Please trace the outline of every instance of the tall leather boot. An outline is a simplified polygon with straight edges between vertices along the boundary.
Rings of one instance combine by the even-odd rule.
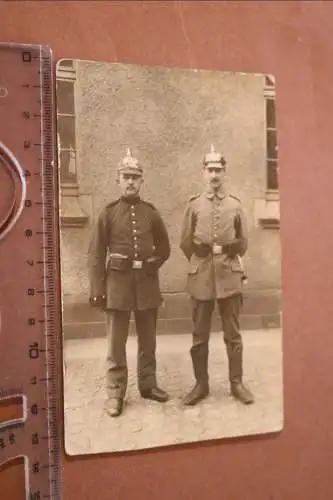
[[[243,375],[243,348],[242,343],[238,343],[234,344],[227,345],[228,358],[229,362],[229,377],[231,389],[231,394],[237,399],[246,405],[254,403],[254,398],[252,394],[244,385],[242,381]]]
[[[193,346],[190,351],[191,355],[194,374],[196,379],[196,383],[192,390],[186,395],[183,401],[184,405],[191,406],[196,404],[208,396],[209,392],[208,362],[208,342],[206,342],[201,344]]]

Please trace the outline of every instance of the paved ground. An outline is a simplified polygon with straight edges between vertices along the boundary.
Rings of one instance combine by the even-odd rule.
[[[106,340],[99,339],[70,340],[66,342],[65,351],[66,368],[65,379],[65,432],[66,452],[72,455],[132,450],[229,437],[279,431],[283,426],[282,340],[280,330],[265,331],[248,331],[243,335],[245,348],[244,371],[246,382],[255,395],[256,403],[250,406],[244,406],[229,395],[226,354],[221,334],[212,334],[210,353],[211,396],[196,407],[184,408],[181,404],[181,398],[192,386],[194,381],[189,353],[191,334],[158,336],[158,376],[161,387],[169,392],[171,400],[164,404],[144,400],[139,397],[136,384],[136,337],[129,337],[128,344],[129,379],[126,405],[122,416],[115,419],[108,417],[104,412],[105,391],[104,387]]]

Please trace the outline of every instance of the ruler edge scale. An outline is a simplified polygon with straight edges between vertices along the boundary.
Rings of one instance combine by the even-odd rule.
[[[38,65],[40,89],[39,95],[40,99],[39,107],[41,115],[40,120],[40,150],[41,157],[39,161],[40,183],[42,206],[38,216],[42,214],[43,220],[39,224],[42,228],[43,234],[40,240],[44,248],[40,251],[44,261],[42,269],[43,276],[44,303],[42,308],[44,320],[44,325],[40,330],[45,349],[44,372],[46,379],[46,383],[42,390],[46,390],[45,398],[47,405],[47,427],[48,439],[43,441],[47,444],[48,465],[53,465],[48,470],[48,490],[49,498],[56,500],[61,500],[61,463],[63,431],[63,423],[62,414],[63,406],[61,396],[63,388],[63,382],[61,378],[62,361],[62,352],[61,348],[62,338],[59,318],[62,313],[58,280],[60,271],[60,262],[59,253],[56,249],[59,244],[59,225],[60,221],[58,184],[59,179],[56,150],[57,151],[55,91],[55,78],[53,54],[50,46],[46,44],[36,44],[9,42],[1,41],[0,50],[8,50],[14,53],[20,50],[24,50],[38,52],[39,56]],[[26,500],[31,500],[30,479],[31,475],[29,454],[17,452],[0,463],[0,467],[18,458],[24,458],[25,491]],[[23,415],[19,423],[24,425],[27,420],[27,393],[20,393],[23,400]],[[48,238],[51,242],[50,249],[46,248]],[[53,321],[48,321],[53,312]],[[29,187],[25,186],[25,197]],[[16,160],[15,151],[11,151]],[[54,392],[50,394],[50,385]],[[49,340],[48,336],[51,329],[51,336]],[[53,375],[50,382],[49,374]],[[23,208],[18,218],[22,216]],[[49,263],[51,273],[47,268]],[[16,423],[11,420],[11,426]],[[11,238],[7,233],[6,238]],[[6,430],[10,426],[2,428]]]
[[[59,199],[60,195],[59,186],[59,176],[57,158],[57,134],[55,78],[53,55],[51,46],[39,44],[41,65],[47,67],[41,69],[41,99],[42,118],[41,131],[43,160],[42,161],[42,184],[46,194],[46,202],[43,206],[43,210],[50,211],[50,236],[53,243],[50,257],[53,270],[53,285],[49,294],[49,301],[53,297],[53,308],[49,307],[55,315],[50,327],[54,329],[51,339],[53,343],[54,364],[47,361],[47,371],[53,371],[52,384],[54,391],[52,398],[47,397],[48,407],[48,428],[49,438],[48,445],[49,460],[51,464],[51,444],[54,454],[54,476],[56,477],[54,487],[54,498],[60,500],[61,496],[61,458],[62,420],[63,410],[61,402],[62,386],[61,382],[62,368],[62,339],[61,320],[56,323],[55,318],[60,318],[62,314],[61,304],[60,255],[60,224]],[[43,141],[48,132],[49,136],[50,152],[51,161],[49,167],[52,186],[50,193],[47,187],[47,175],[45,161],[45,153],[47,153],[47,141]],[[43,127],[48,117],[50,121],[47,132]],[[48,325],[44,331],[47,347],[49,342],[47,334]],[[51,427],[52,421],[56,431],[53,437]],[[45,113],[45,106],[50,105],[49,113]],[[46,216],[43,221],[43,226],[47,225]],[[43,289],[50,290],[49,285]],[[49,314],[45,307],[45,315]],[[48,379],[47,385],[49,389],[50,384]],[[58,288],[56,284],[59,277]],[[48,98],[45,97],[49,91]]]

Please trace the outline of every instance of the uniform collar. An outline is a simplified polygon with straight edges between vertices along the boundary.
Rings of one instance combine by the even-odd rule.
[[[123,196],[122,195],[120,199],[124,202],[130,205],[132,205],[136,204],[140,202],[140,196],[137,196],[133,198],[128,198]]]
[[[226,193],[221,191],[214,192],[209,190],[208,190],[204,192],[204,196],[205,196],[212,201],[215,196],[221,200],[226,197]]]

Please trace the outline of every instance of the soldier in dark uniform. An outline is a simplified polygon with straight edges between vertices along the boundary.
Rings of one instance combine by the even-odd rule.
[[[210,153],[205,155],[203,173],[206,188],[203,193],[191,197],[186,208],[181,233],[180,247],[189,262],[186,288],[191,297],[193,324],[193,343],[190,351],[196,382],[194,388],[185,396],[184,405],[194,405],[209,394],[208,358],[211,318],[215,303],[217,303],[223,329],[228,359],[230,385],[233,396],[248,405],[254,401],[253,395],[243,384],[243,345],[239,325],[239,317],[241,310],[243,281],[245,277],[241,259],[247,250],[248,245],[247,226],[240,200],[226,191],[225,184],[226,162],[222,155],[216,152],[212,145]]]
[[[158,309],[162,302],[158,271],[170,255],[170,244],[166,228],[158,211],[152,204],[140,198],[139,193],[143,180],[143,169],[128,149],[126,156],[119,164],[117,181],[121,192],[120,198],[110,203],[101,211],[94,229],[89,249],[88,263],[91,287],[91,304],[104,310],[106,314],[106,323],[108,342],[107,367],[107,388],[108,396],[106,407],[110,416],[117,416],[121,414],[127,386],[128,372],[126,357],[126,344],[128,336],[130,313],[134,312],[138,342],[137,374],[139,391],[142,397],[160,402],[168,401],[168,394],[158,387],[156,376],[156,325]]]

